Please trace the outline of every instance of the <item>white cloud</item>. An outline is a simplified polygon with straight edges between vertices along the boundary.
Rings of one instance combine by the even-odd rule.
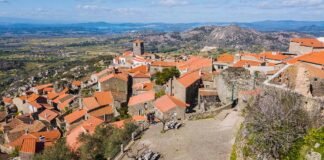
[[[169,6],[170,7],[174,6],[187,5],[189,2],[185,0],[159,0],[158,4],[165,6]]]
[[[265,9],[273,9],[290,8],[319,8],[323,6],[324,4],[324,0],[268,0],[260,2],[257,6],[260,8]]]

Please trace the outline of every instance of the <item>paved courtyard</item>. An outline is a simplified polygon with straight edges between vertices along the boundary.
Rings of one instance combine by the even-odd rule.
[[[159,152],[163,155],[162,159],[169,160],[224,160],[229,159],[230,154],[232,145],[234,142],[235,132],[237,131],[239,123],[242,121],[242,117],[240,116],[238,112],[232,111],[225,117],[227,118],[220,120],[218,118],[193,121],[186,121],[185,126],[177,130],[170,130],[165,133],[161,134],[162,124],[158,124],[150,127],[150,129],[146,131],[142,138],[135,143],[132,148],[134,150],[141,147],[144,144],[154,151]],[[128,159],[126,156],[124,159]]]

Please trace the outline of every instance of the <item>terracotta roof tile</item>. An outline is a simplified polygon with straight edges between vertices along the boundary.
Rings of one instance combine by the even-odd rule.
[[[42,108],[43,106],[40,104],[34,101],[33,102],[29,102],[30,105],[38,109]]]
[[[124,81],[128,81],[128,76],[126,74],[120,73],[118,74],[110,74],[99,79],[99,82],[103,82],[108,80],[112,78],[116,78]]]
[[[234,55],[226,53],[224,54],[222,54],[217,57],[217,62],[225,63],[229,63],[230,64],[234,62]]]
[[[83,98],[83,106],[86,110],[90,111],[89,110],[97,109],[96,108],[100,107],[100,105],[97,101],[95,97],[86,97],[88,98]]]
[[[106,91],[104,92],[96,92],[94,93],[94,97],[95,97],[99,105],[102,106],[106,105],[113,104],[113,100],[114,102],[112,94],[110,91]]]
[[[238,67],[253,66],[261,66],[262,62],[255,61],[249,60],[241,60],[237,62],[232,66],[234,67]]]
[[[25,138],[25,140],[24,138],[21,146],[20,151],[20,152],[29,153],[36,153],[36,145],[37,141],[36,138]]]
[[[155,99],[155,92],[153,91],[147,91],[149,92],[145,92],[141,94],[134,96],[132,96],[129,100],[128,106],[132,106],[143,103],[147,102],[152,101]]]
[[[132,87],[135,91],[136,90],[141,91],[139,90],[145,91],[149,91],[153,89],[153,83],[149,81],[147,82],[143,82],[134,84]]]
[[[324,43],[318,40],[319,39],[311,38],[294,38],[290,40],[292,41],[291,42],[301,43],[299,44],[302,46],[304,46],[318,48],[324,48]]]
[[[144,65],[140,65],[142,66],[139,66],[129,70],[129,73],[134,73],[139,72],[144,73],[148,73],[149,68],[147,67],[149,66]]]
[[[50,122],[58,116],[58,113],[54,111],[47,109],[44,110],[44,111],[39,114],[39,118],[40,117],[43,119],[48,121],[49,122]]]
[[[82,81],[81,83],[81,81],[76,81],[76,80],[72,82],[72,86],[73,85],[78,87],[81,86]]]
[[[67,134],[66,139],[67,144],[71,149],[75,151],[76,150],[81,146],[81,142],[78,139],[80,134],[85,133],[91,134],[90,135],[94,133],[95,129],[98,125],[102,124],[103,122],[102,120],[94,117],[90,117],[89,119],[85,121],[81,124],[75,128],[73,129]]]
[[[52,131],[38,132],[27,134],[25,134],[20,137],[14,141],[9,143],[8,145],[14,147],[16,147],[21,148],[23,144],[25,139],[35,139],[38,143],[40,139],[38,138],[41,136],[45,137],[45,147],[51,146],[53,143],[61,137],[61,133],[57,130],[50,130]],[[28,145],[27,145],[24,147],[28,147]],[[28,150],[28,148],[26,148],[24,149]]]
[[[203,68],[209,68],[211,69],[213,65],[212,63],[212,59],[208,58],[204,58],[196,56],[191,56],[188,61],[183,62],[176,66],[180,70],[188,70],[186,71],[190,72]]]
[[[190,72],[185,74],[177,79],[184,87],[188,87],[201,78],[200,71],[193,71],[195,72]]]
[[[71,113],[64,117],[64,120],[68,123],[70,124],[84,117],[86,114],[87,113],[86,110],[80,109],[78,110],[77,110]]]
[[[153,61],[151,64],[151,66],[158,67],[176,67],[177,65],[177,63],[175,62],[161,61]]]
[[[187,106],[187,104],[176,98],[168,95],[165,95],[157,99],[154,103],[155,107],[161,111],[162,112],[166,112],[176,107],[186,108]]]
[[[32,102],[36,100],[40,97],[38,94],[33,93],[32,95],[31,93],[30,97],[29,95],[27,99],[28,102]]]
[[[89,115],[90,115],[94,117],[100,117],[106,115],[110,115],[114,114],[113,107],[111,106],[105,106],[107,107],[103,107],[90,112]]]
[[[54,85],[51,83],[47,84],[39,85],[34,87],[32,87],[38,90],[43,90],[45,88],[51,87]]]
[[[134,78],[151,78],[151,75],[149,73],[135,72],[136,73],[132,73],[131,76]]]

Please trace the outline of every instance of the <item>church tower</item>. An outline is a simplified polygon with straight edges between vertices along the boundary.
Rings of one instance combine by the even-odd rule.
[[[144,41],[138,39],[134,41],[133,44],[133,54],[136,55],[143,55],[144,53]]]

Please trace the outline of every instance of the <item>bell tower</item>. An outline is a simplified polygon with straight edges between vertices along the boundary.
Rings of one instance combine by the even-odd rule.
[[[144,41],[143,41],[139,39],[138,39],[134,41],[133,44],[133,51],[134,55],[143,55],[144,53]]]

